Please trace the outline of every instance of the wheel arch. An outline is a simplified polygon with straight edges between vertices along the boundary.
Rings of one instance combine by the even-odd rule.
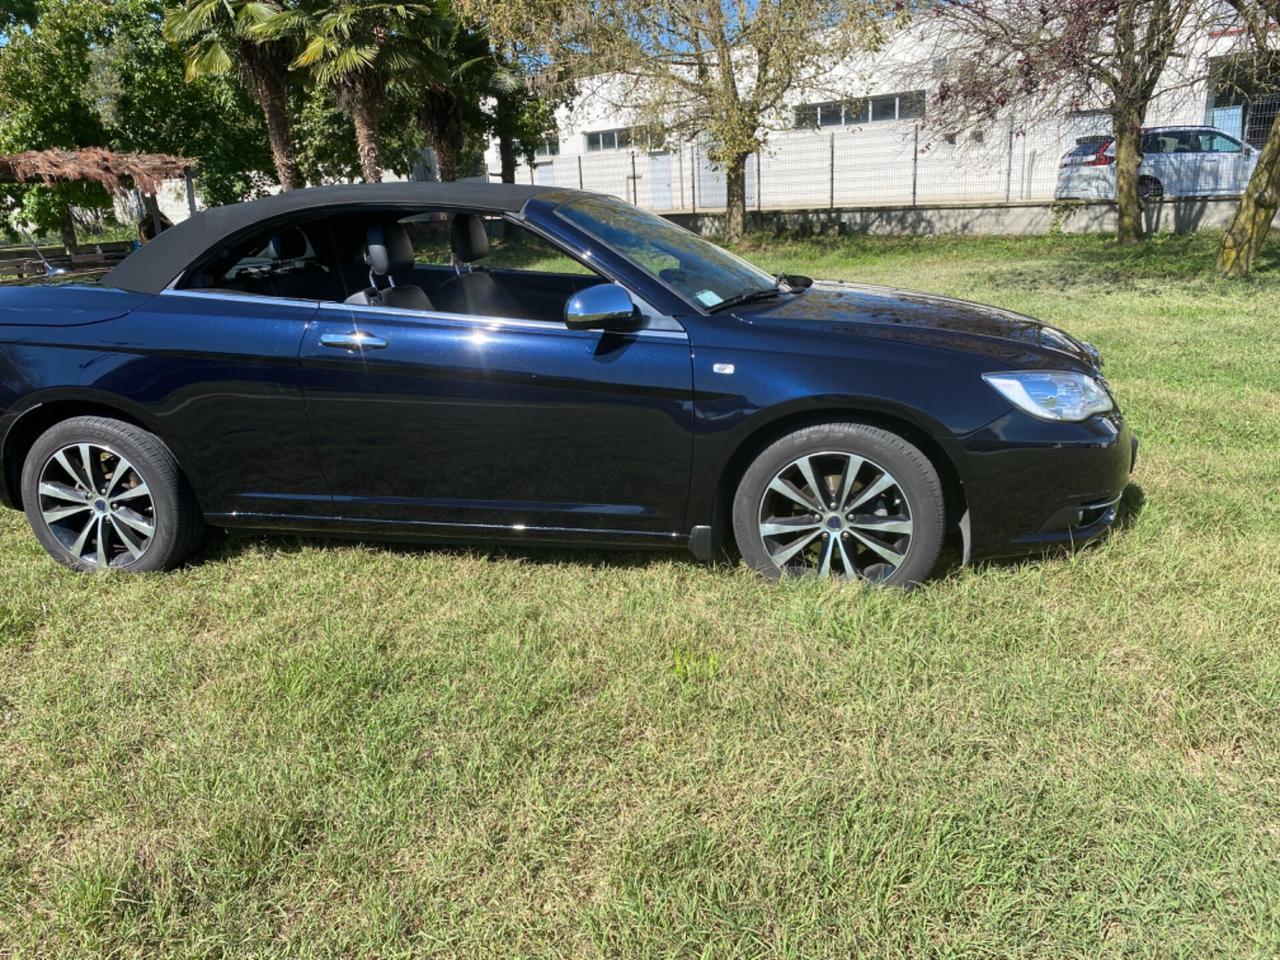
[[[927,429],[901,411],[852,404],[825,406],[788,411],[756,426],[738,442],[721,471],[715,489],[712,524],[720,548],[732,542],[732,502],[741,479],[752,462],[771,444],[787,434],[806,427],[832,423],[856,423],[879,428],[896,434],[915,446],[926,456],[937,471],[943,487],[947,528],[949,533],[954,530],[967,540],[967,533],[962,522],[968,508],[962,476],[953,459]]]
[[[149,418],[132,409],[129,404],[109,395],[78,393],[74,395],[55,393],[31,398],[6,431],[0,446],[0,497],[8,507],[22,509],[21,475],[28,452],[42,434],[60,422],[80,416],[102,416],[128,423],[159,436]]]

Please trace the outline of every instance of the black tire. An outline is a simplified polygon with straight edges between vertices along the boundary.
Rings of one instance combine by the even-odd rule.
[[[1162,184],[1157,178],[1147,176],[1139,179],[1139,191],[1140,199],[1146,202],[1157,202],[1163,200],[1163,188]]]
[[[109,569],[141,573],[177,568],[199,546],[204,530],[204,519],[173,455],[156,436],[132,424],[94,415],[68,419],[50,428],[36,440],[25,460],[21,481],[24,510],[35,535],[52,557],[78,572],[97,572],[103,568],[97,557],[106,556]],[[69,447],[77,449],[86,444],[91,453],[88,480],[80,482],[85,476],[83,461],[65,453]],[[93,527],[85,547],[78,551],[76,529]],[[60,452],[73,469],[68,473],[57,459]],[[85,503],[80,507],[71,494],[82,495]],[[55,485],[60,492],[52,497],[46,492]],[[71,516],[49,521],[61,511]],[[89,479],[97,489],[87,493]],[[100,539],[103,544],[102,553],[95,548]],[[149,525],[152,534],[139,533]]]
[[[935,569],[944,539],[946,514],[943,488],[934,465],[918,448],[892,432],[859,423],[828,423],[802,428],[781,438],[762,451],[743,474],[733,502],[733,528],[739,552],[748,565],[772,580],[794,572],[807,572],[806,558],[813,556],[813,572],[820,572],[823,551],[830,550],[839,560],[827,562],[831,575],[852,576],[894,586],[912,586],[925,580]],[[846,515],[844,506],[821,515],[815,510],[806,519],[800,506],[795,518],[808,526],[769,550],[762,525],[775,518],[778,494],[770,486],[776,478],[796,477],[798,492],[812,494],[812,489],[799,483],[798,462],[807,457],[815,480],[827,489],[823,497],[835,501],[844,474],[820,474],[842,462],[863,464],[848,471],[861,479],[852,482],[846,503],[856,503],[863,492],[872,492],[884,475],[894,482],[880,498],[871,498],[864,509],[882,514],[865,513],[859,520],[909,521],[906,533],[874,534],[869,527],[853,521],[856,510]],[[818,538],[784,569],[774,560],[816,528]],[[904,550],[896,566],[881,558],[866,540],[867,535],[892,551]],[[842,569],[851,560],[853,572]],[[791,506],[789,496],[780,501]],[[831,523],[838,534],[827,531]],[[825,545],[838,536],[830,548]]]

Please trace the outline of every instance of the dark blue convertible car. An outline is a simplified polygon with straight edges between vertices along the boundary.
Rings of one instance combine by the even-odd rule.
[[[36,536],[55,558],[78,571],[172,569],[194,550],[205,526],[469,542],[686,547],[705,558],[731,548],[766,576],[809,573],[909,585],[930,575],[950,534],[970,557],[1010,554],[1096,537],[1112,523],[1137,450],[1089,346],[1045,324],[998,309],[892,289],[768,274],[683,229],[616,199],[577,191],[516,185],[398,183],[309,189],[207,211],[167,231],[90,284],[46,282],[0,289],[0,500],[25,511]]]

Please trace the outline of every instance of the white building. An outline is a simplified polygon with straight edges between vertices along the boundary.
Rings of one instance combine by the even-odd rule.
[[[766,147],[747,164],[747,206],[762,209],[918,205],[1051,200],[1060,160],[1079,136],[1106,131],[1110,121],[1102,110],[1066,111],[1054,116],[1013,114],[977,128],[949,134],[929,121],[929,98],[948,44],[918,27],[898,33],[882,51],[846,64],[826,89],[799,95],[783,114],[774,118]],[[516,181],[561,185],[609,193],[661,212],[715,209],[725,205],[724,180],[697,143],[651,143],[606,81],[585,85],[575,103],[559,112],[559,135],[543,145],[532,165],[521,160]],[[1214,66],[1234,49],[1238,39],[1230,29],[1203,29],[1186,38],[1147,117],[1148,126],[1210,123],[1260,145],[1280,97],[1255,99],[1215,92]],[[500,164],[495,143],[485,155],[491,179],[498,179]]]

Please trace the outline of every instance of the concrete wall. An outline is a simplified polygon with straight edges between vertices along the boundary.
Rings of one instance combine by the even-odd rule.
[[[992,204],[952,204],[942,205],[816,208],[749,212],[748,217],[752,229],[774,233],[865,235],[996,235],[1029,236],[1060,232],[1066,234],[1109,233],[1117,228],[1116,208],[1112,202],[1020,202]],[[1149,204],[1145,211],[1148,232],[1185,233],[1200,230],[1224,230],[1231,222],[1238,200],[1232,199],[1178,199]],[[667,219],[707,236],[722,232],[723,212],[667,213]]]

